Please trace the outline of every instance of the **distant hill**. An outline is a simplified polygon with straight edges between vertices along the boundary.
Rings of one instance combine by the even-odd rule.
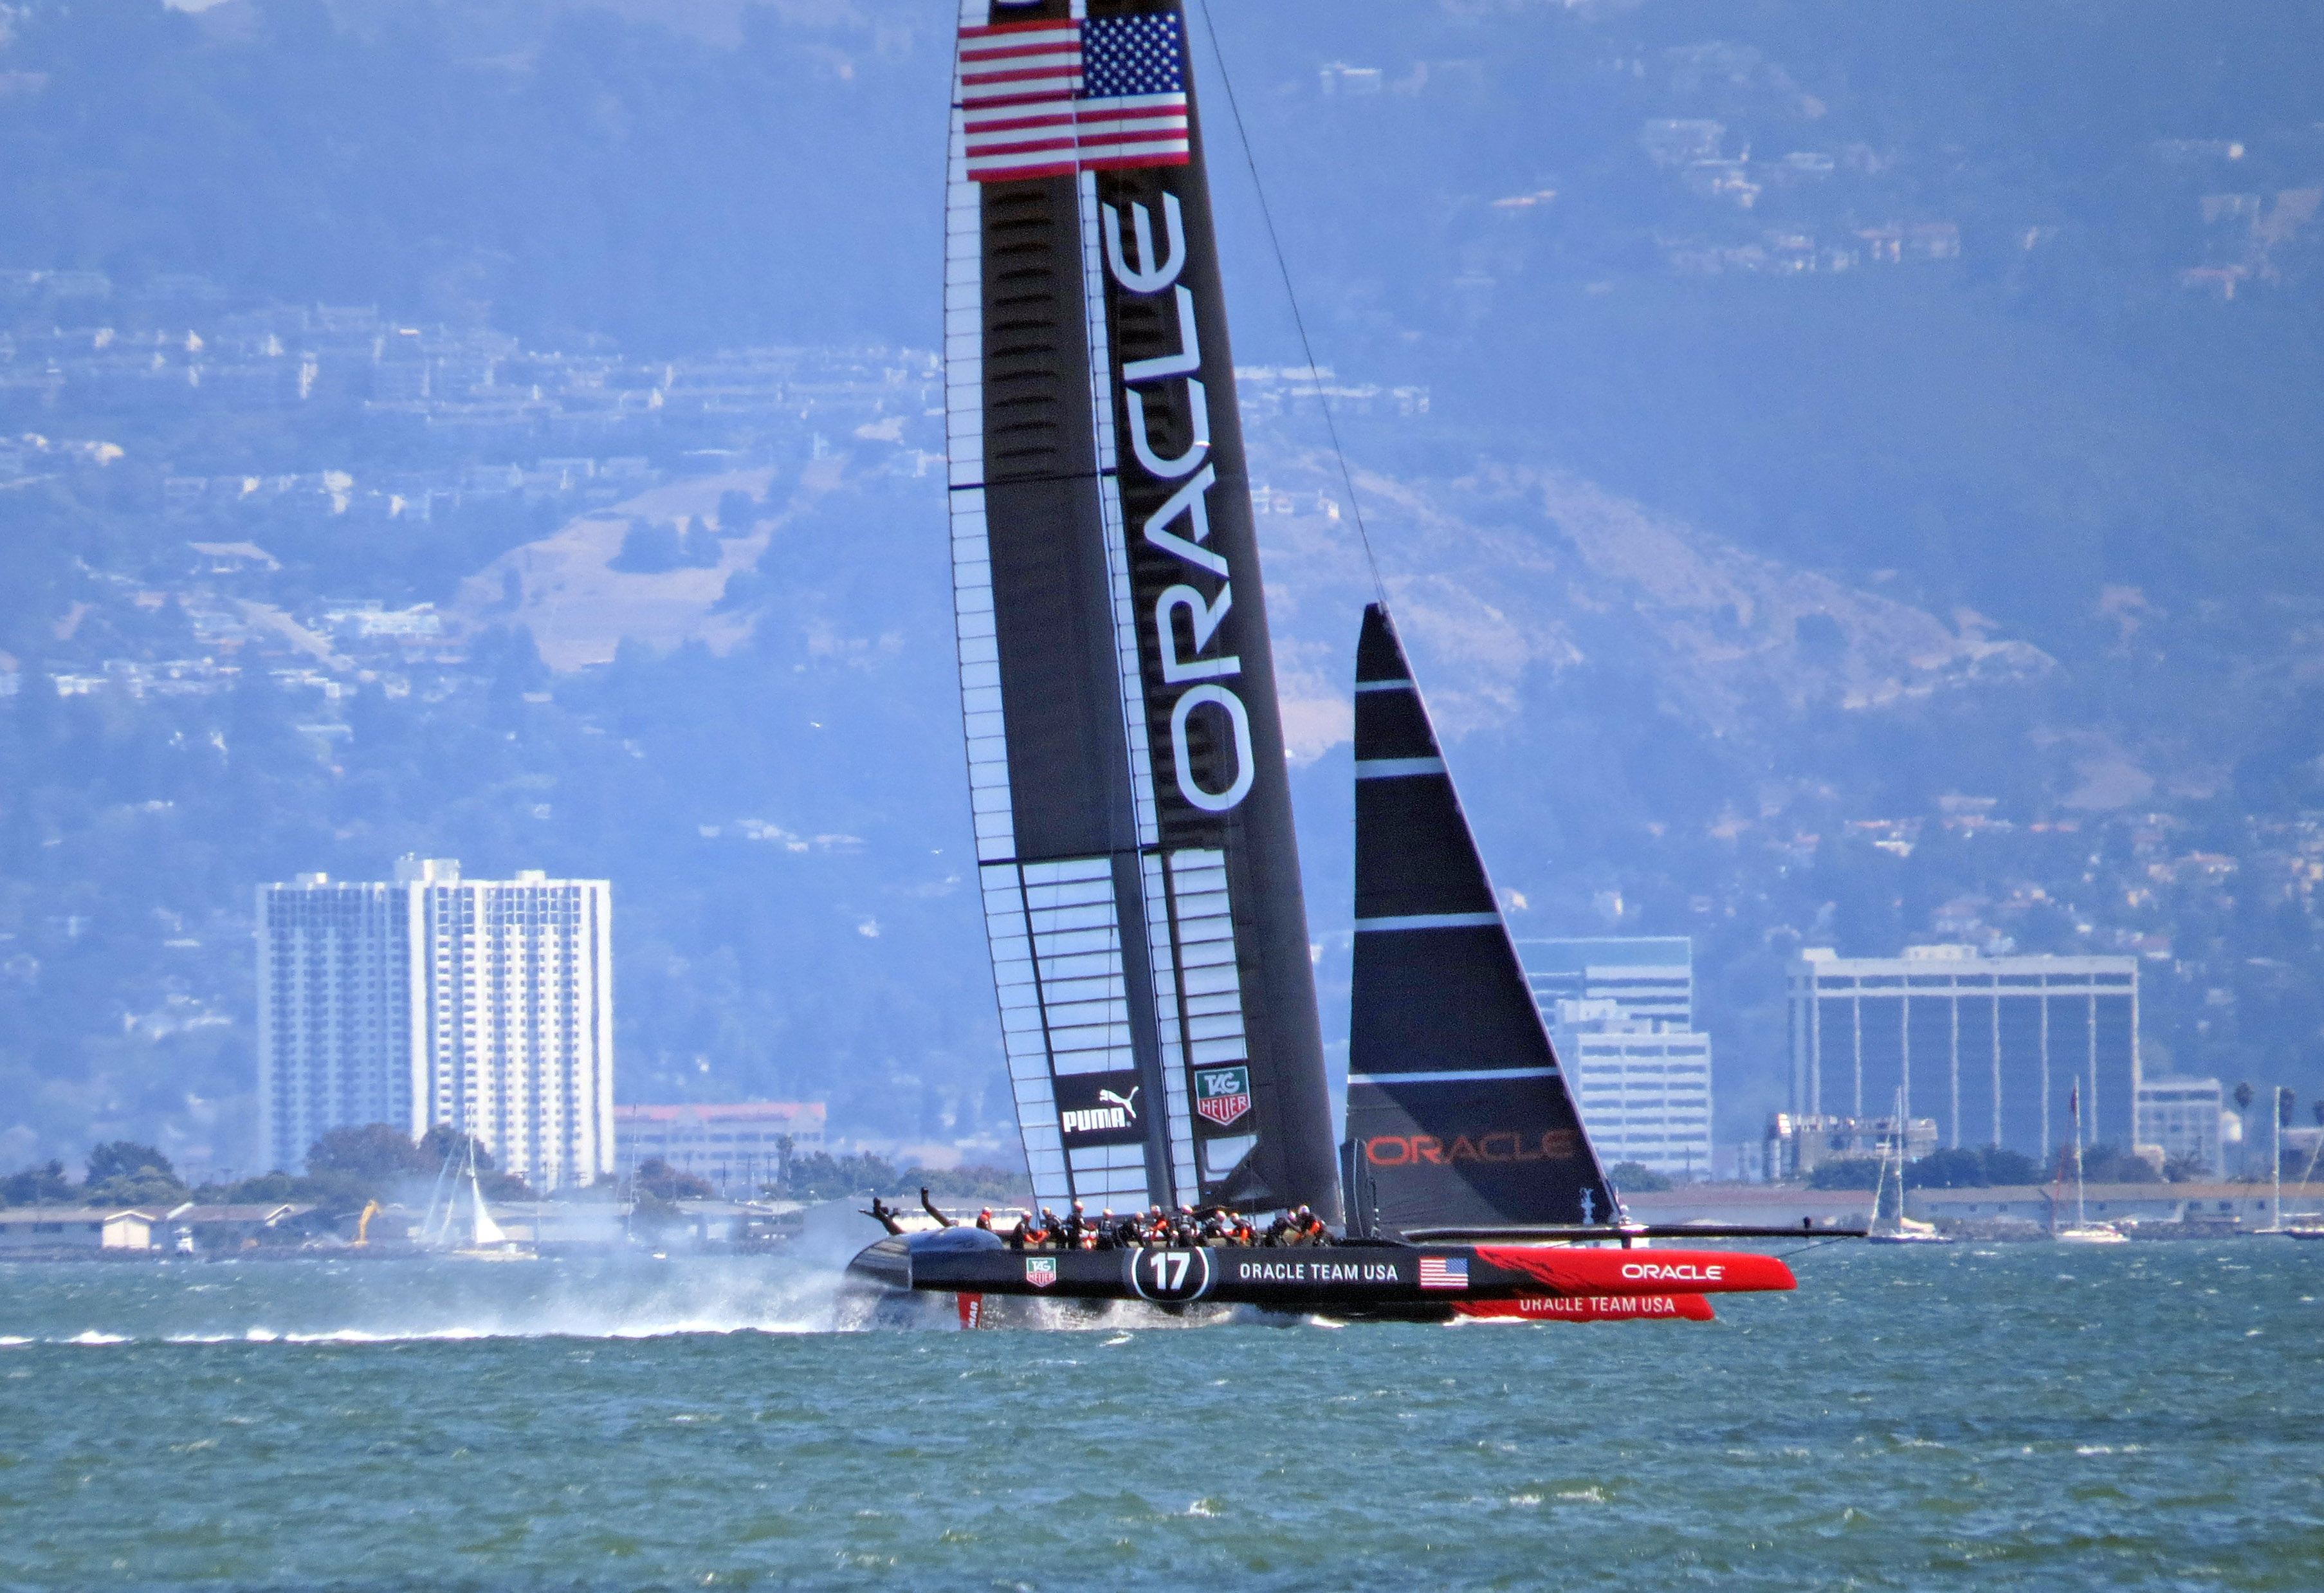
[[[2148,1066],[2324,1089],[2324,695],[2319,291],[2324,291],[2324,22],[2311,7],[2115,1],[1982,8],[1286,2],[1215,9],[1241,117],[1314,343],[1298,342],[1207,37],[1196,39],[1226,248],[1244,383],[1327,1025],[1344,1027],[1349,638],[1370,583],[1352,532],[1364,514],[1497,876],[1524,931],[1691,933],[1720,1056],[1720,1140],[1751,1139],[1782,1092],[1781,961],[1803,943],[1881,953],[1915,938],[2139,955]],[[991,1129],[1010,1112],[971,896],[926,357],[800,350],[935,348],[946,14],[912,0],[684,5],[230,0],[192,14],[135,0],[28,0],[0,51],[0,1166],[117,1136],[161,1144],[184,1165],[239,1166],[250,1080],[249,886],[303,869],[373,876],[404,849],[616,879],[625,1094],[828,1096],[835,1121],[923,1140]],[[1340,409],[1357,496],[1328,459],[1310,353]]]

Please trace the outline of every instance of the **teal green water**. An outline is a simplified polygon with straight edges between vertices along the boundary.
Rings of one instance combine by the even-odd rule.
[[[1716,1325],[1242,1326],[1061,1331],[827,1333],[829,1276],[764,1260],[493,1265],[426,1263],[0,1266],[0,1588],[377,1589],[1403,1588],[2164,1589],[2324,1588],[2324,1246],[2253,1238],[2069,1252],[2042,1245],[1915,1252],[1832,1246],[1799,1258],[1801,1292],[1723,1301]]]

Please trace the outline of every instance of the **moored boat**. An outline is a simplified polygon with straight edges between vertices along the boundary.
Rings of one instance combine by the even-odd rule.
[[[1904,1212],[1904,1150],[1909,1125],[1903,1091],[1899,1090],[1890,1134],[1883,1139],[1872,1211],[1868,1223],[1868,1242],[1877,1245],[1949,1245],[1954,1241],[1932,1223],[1910,1218]],[[1894,1166],[1895,1198],[1894,1209],[1884,1215],[1883,1206]]]
[[[2069,1110],[2072,1131],[2070,1144],[2061,1156],[2060,1188],[2052,1198],[2052,1238],[2061,1243],[2079,1245],[2109,1245],[2129,1243],[2127,1235],[2112,1224],[2091,1222],[2087,1216],[2079,1104],[2079,1082],[2070,1088]],[[2054,1220],[2063,1203],[2062,1184],[2068,1164],[2071,1169],[2075,1218],[2070,1223],[2058,1223]]]

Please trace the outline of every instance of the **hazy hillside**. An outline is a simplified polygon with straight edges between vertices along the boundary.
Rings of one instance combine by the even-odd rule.
[[[964,842],[929,379],[947,18],[906,0],[396,5],[230,0],[191,15],[128,0],[35,1],[12,12],[0,57],[0,1163],[117,1134],[160,1137],[199,1163],[239,1165],[249,1070],[249,886],[302,869],[370,876],[404,849],[616,880],[625,1094],[820,1094],[862,1130],[948,1139],[1005,1115]],[[2324,875],[2324,594],[2317,434],[2323,26],[2308,7],[2099,4],[1871,11],[1835,5],[1298,4],[1217,8],[1221,39],[1392,591],[1522,932],[1692,932],[1720,1054],[1720,1138],[1749,1138],[1779,1095],[1780,961],[1803,942],[1883,953],[1914,937],[2143,954],[2149,1065],[2324,1088],[2316,887]],[[1201,48],[1213,146],[1245,387],[1329,1028],[1344,1028],[1349,644],[1369,584],[1276,273],[1208,44]]]

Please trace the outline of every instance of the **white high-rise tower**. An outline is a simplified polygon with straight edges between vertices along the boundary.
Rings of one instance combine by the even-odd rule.
[[[334,884],[320,873],[258,887],[261,1149],[268,1166],[295,1170],[314,1141],[330,1128],[387,1122],[417,1137],[439,1123],[475,1134],[502,1167],[543,1190],[592,1182],[614,1170],[610,882],[550,879],[533,870],[508,881],[462,881],[456,860],[401,859],[393,884]]]

